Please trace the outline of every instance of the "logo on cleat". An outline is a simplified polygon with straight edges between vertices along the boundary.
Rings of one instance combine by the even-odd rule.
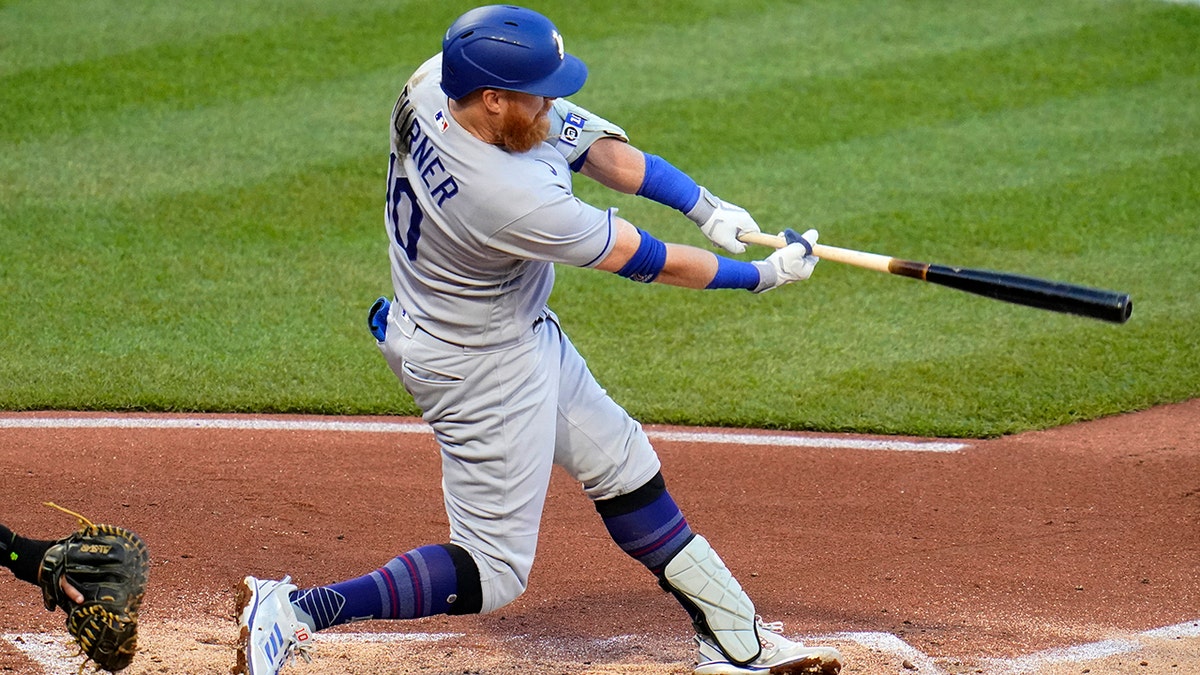
[[[268,642],[263,645],[263,650],[268,660],[273,663],[283,644],[283,637],[279,626],[275,624],[274,630]]]

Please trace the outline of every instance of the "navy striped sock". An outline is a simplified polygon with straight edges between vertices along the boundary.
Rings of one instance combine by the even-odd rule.
[[[613,539],[626,553],[640,562],[656,575],[660,575],[666,564],[692,537],[692,531],[680,510],[667,491],[660,475],[645,486],[628,495],[596,503],[606,528]]]
[[[457,598],[458,575],[453,558],[445,545],[431,545],[415,549],[393,559],[381,568],[361,577],[325,586],[293,592],[290,597],[298,618],[315,631],[354,621],[374,619],[408,619],[447,613]]]

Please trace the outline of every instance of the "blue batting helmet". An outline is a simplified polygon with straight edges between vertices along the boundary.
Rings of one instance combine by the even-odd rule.
[[[515,91],[553,98],[568,96],[581,89],[587,77],[587,66],[579,59],[565,52],[561,36],[551,21],[536,11],[509,5],[494,5],[473,9],[459,17],[448,29],[443,40],[442,89],[452,99],[459,99],[480,88],[489,88]]]

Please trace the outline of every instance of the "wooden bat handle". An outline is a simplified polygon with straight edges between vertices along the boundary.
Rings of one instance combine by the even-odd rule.
[[[828,260],[885,273],[891,272],[889,265],[893,259],[888,256],[819,244],[815,244],[813,248],[814,255],[823,260]],[[744,243],[759,245],[779,249],[787,245],[785,239],[779,236],[762,233],[746,233],[737,238]]]

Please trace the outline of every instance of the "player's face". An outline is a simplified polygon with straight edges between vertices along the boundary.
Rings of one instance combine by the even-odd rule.
[[[555,99],[518,92],[504,91],[501,99],[505,102],[501,115],[497,142],[508,150],[519,153],[528,151],[548,139],[550,124],[547,115]]]

